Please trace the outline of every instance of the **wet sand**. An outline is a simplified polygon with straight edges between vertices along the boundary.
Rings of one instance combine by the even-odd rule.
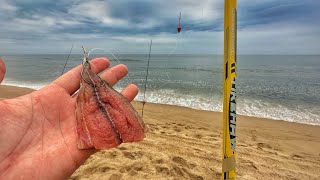
[[[34,90],[29,88],[25,88],[13,86],[5,85],[0,85],[0,100],[3,99],[13,98],[16,97],[20,96],[33,92]]]

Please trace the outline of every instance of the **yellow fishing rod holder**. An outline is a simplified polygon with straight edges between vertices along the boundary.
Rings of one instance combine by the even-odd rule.
[[[223,133],[222,164],[222,172],[221,174],[222,180],[236,180],[236,150],[235,152],[236,144],[236,83],[237,41],[237,0],[225,0],[224,17],[224,52],[223,91]]]

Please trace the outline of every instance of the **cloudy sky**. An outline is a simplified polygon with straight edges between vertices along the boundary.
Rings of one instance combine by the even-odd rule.
[[[73,43],[76,45],[72,53],[80,53],[81,44],[88,48],[104,48],[115,53],[147,53],[149,41],[153,38],[153,53],[169,53],[176,47],[175,53],[223,53],[223,14],[224,0],[111,0],[105,1],[53,0],[0,0],[0,54],[25,53],[57,53],[61,54],[68,53]],[[255,2],[251,0],[238,0],[238,54],[320,54],[320,0],[262,0]],[[181,23],[182,31],[179,35],[176,31],[178,16],[181,11],[182,17]]]

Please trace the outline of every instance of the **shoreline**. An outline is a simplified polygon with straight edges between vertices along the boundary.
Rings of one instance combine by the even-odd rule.
[[[0,83],[0,100],[5,99],[17,97],[23,95],[36,91],[36,89],[33,89],[28,87],[13,85],[1,85]],[[319,124],[307,123],[300,122],[296,120],[297,121],[282,120],[284,119],[276,118],[270,118],[253,116],[240,114],[237,114],[237,117],[241,116],[251,118],[256,118],[266,120],[276,121],[290,123],[294,123],[304,125],[316,126],[320,126],[320,122]],[[146,102],[149,104],[161,105],[175,107],[180,107],[195,110],[199,111],[203,111],[217,113],[222,113],[222,111],[213,111],[202,109],[198,109],[196,108],[183,106],[171,104],[164,104],[160,103]],[[139,103],[143,102],[139,100],[133,100],[132,104],[133,103],[137,102]]]
[[[7,85],[0,85],[0,100],[7,99],[9,99],[25,95],[26,94],[28,94],[36,90],[33,89],[24,87],[23,87]]]

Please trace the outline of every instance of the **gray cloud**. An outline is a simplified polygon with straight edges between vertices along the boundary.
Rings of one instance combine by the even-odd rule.
[[[4,25],[0,30],[0,53],[4,54],[11,53],[67,53],[73,42],[80,46],[84,45],[90,47],[101,47],[111,49],[119,53],[146,53],[149,40],[153,39],[155,43],[155,52],[160,53],[169,53],[178,43],[177,53],[223,53],[223,1],[217,0],[168,0],[162,1],[140,0],[132,1],[128,0],[106,1],[81,1],[77,0],[67,1],[58,0],[54,1],[44,0],[40,1],[22,0],[11,1],[5,0],[0,0],[0,23]],[[267,0],[254,3],[249,0],[238,1],[238,33],[239,53],[248,54],[270,53],[274,54],[286,54],[299,53],[318,54],[320,26],[317,22],[320,17],[319,8],[320,2],[309,0],[302,1],[292,0]],[[182,13],[182,33],[177,34],[176,30],[178,17],[180,12]]]

